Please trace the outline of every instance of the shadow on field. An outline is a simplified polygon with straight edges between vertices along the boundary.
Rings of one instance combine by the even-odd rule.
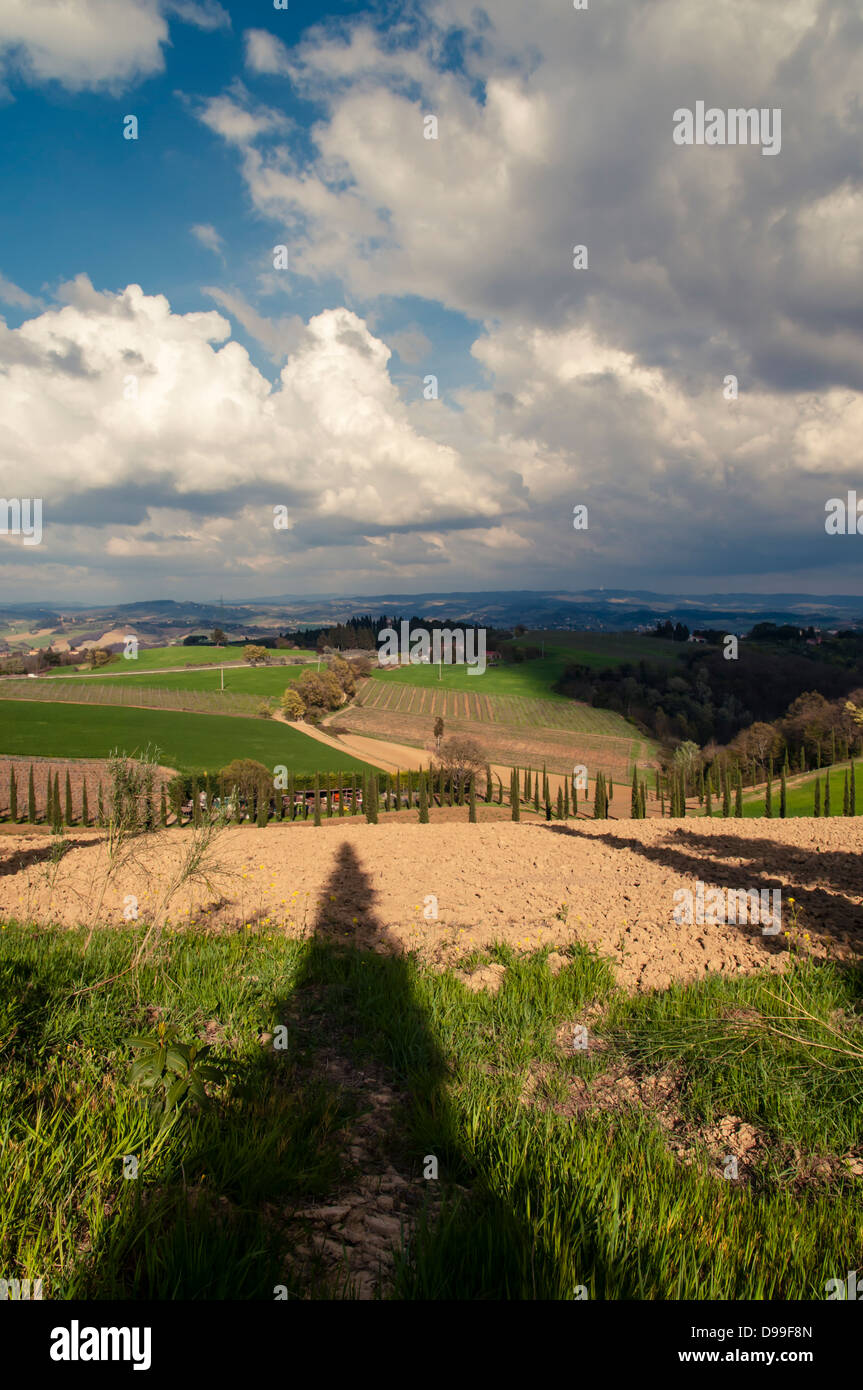
[[[850,938],[858,952],[863,944],[863,908],[850,894],[863,895],[863,864],[859,855],[848,852],[821,851],[735,835],[707,835],[678,826],[669,827],[667,840],[661,844],[647,844],[639,839],[611,832],[589,837],[615,849],[627,849],[680,875],[686,884],[700,878],[707,886],[725,889],[782,889],[783,930],[787,929],[789,918],[788,898],[794,897],[801,931],[815,926],[820,934],[847,945]],[[780,954],[787,950],[783,936],[763,936],[759,933],[754,938],[766,954]],[[830,887],[797,886],[795,875],[817,876]],[[543,828],[557,835],[579,835],[576,831],[561,825],[546,824]],[[744,860],[742,864],[724,861],[716,856]],[[814,875],[809,866],[816,860]],[[745,924],[738,929],[749,932]]]
[[[392,1296],[402,1299],[477,1299],[556,1296],[536,1271],[535,1234],[486,1184],[462,1137],[466,1131],[446,1092],[450,1072],[423,999],[417,969],[374,915],[374,890],[351,845],[344,842],[318,903],[313,931],[294,975],[288,967],[283,992],[268,1003],[266,1029],[287,1026],[287,1048],[261,1047],[244,1060],[246,1095],[192,1121],[190,1132],[167,1148],[164,1161],[151,1160],[146,1181],[120,1184],[117,1219],[104,1223],[100,1240],[84,1257],[64,1297],[159,1299],[273,1299],[280,1285],[290,1298],[355,1297],[352,1276],[361,1273],[366,1297],[375,1272],[389,1263],[381,1247],[339,1224],[349,1196],[372,1214],[371,1233],[387,1230],[385,1245],[400,1249],[399,1230],[414,1233],[396,1261]],[[373,1192],[395,1174],[397,1183],[383,1222]],[[309,1250],[310,1235],[330,1240],[324,1258]],[[437,1159],[438,1181],[424,1179],[427,1157]]]
[[[6,857],[0,858],[0,876],[13,875],[26,868],[49,861],[55,856],[57,848],[56,843],[51,843],[38,848],[17,850]],[[92,839],[82,840],[65,839],[61,842],[64,855],[73,849],[87,846],[93,843]],[[44,828],[41,833],[46,835],[50,834],[49,828]]]

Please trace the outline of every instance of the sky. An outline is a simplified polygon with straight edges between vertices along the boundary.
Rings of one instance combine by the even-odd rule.
[[[721,591],[863,593],[863,537],[826,534],[827,502],[863,487],[863,10],[843,0],[575,0],[431,0],[376,4],[205,0],[0,0],[0,452],[3,499],[42,499],[42,541],[0,534],[3,601],[118,603],[150,598],[615,587],[693,594]],[[763,109],[760,141],[719,143],[725,112]],[[698,105],[723,114],[703,143],[682,143],[683,117]]]

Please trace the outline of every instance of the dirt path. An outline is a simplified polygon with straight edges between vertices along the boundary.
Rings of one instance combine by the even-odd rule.
[[[591,821],[514,824],[504,819],[469,825],[461,807],[422,827],[412,813],[383,815],[377,827],[351,817],[331,821],[227,830],[217,842],[213,891],[177,895],[169,909],[173,925],[191,922],[224,930],[261,930],[300,936],[317,933],[384,951],[415,950],[438,965],[458,964],[467,953],[503,941],[518,951],[583,943],[610,959],[621,985],[640,990],[701,978],[710,970],[734,975],[761,967],[781,969],[792,951],[848,960],[859,957],[863,940],[863,821],[798,819],[783,821]],[[72,846],[58,865],[52,863],[50,836],[0,841],[0,916],[85,924],[105,873],[105,848],[94,832],[72,831]],[[166,830],[139,843],[138,856],[106,891],[100,925],[122,928],[130,894],[145,921],[191,839],[191,831]],[[747,923],[687,924],[674,921],[675,890],[695,892],[698,879],[708,888],[782,891],[781,931],[771,935]]]

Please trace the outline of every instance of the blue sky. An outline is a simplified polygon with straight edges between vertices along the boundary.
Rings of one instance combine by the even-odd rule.
[[[557,2],[445,0],[414,6],[220,4],[212,0],[4,0],[0,7],[0,111],[4,197],[0,203],[0,433],[6,496],[42,496],[45,534],[39,547],[0,535],[4,590],[9,598],[115,600],[188,594],[515,588],[641,587],[659,590],[861,592],[856,536],[826,535],[826,502],[859,486],[863,406],[863,122],[858,79],[863,20],[835,0],[743,0],[711,11],[695,0],[659,0],[649,7],[613,0],[576,13]],[[676,109],[712,106],[781,110],[782,149],[679,146],[672,137]],[[290,531],[273,529],[274,506],[289,505]],[[573,506],[588,505],[589,529],[573,531]],[[138,118],[138,140],[122,138],[127,114]],[[288,246],[288,269],[274,269],[275,246]],[[574,246],[588,247],[588,266],[574,268]]]

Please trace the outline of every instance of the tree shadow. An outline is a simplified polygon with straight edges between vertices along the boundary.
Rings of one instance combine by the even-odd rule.
[[[705,835],[682,825],[669,826],[668,838],[664,844],[649,844],[630,836],[610,832],[589,837],[616,849],[627,849],[690,880],[699,878],[708,886],[724,889],[782,889],[782,930],[786,930],[789,898],[793,896],[803,930],[816,924],[819,933],[859,952],[863,941],[863,906],[851,895],[863,892],[863,863],[860,856],[849,852],[821,851],[817,853],[817,874],[829,887],[806,887],[795,882],[795,875],[815,857],[804,847],[788,846],[774,840],[750,839],[735,835]],[[780,932],[779,936],[759,935],[754,938],[766,954],[775,955],[788,949]],[[555,834],[579,836],[579,832],[561,825],[546,824],[543,828]],[[728,860],[742,859],[750,866],[722,861],[724,852]],[[737,929],[747,933],[745,923]],[[747,876],[752,872],[756,877],[754,882]]]

